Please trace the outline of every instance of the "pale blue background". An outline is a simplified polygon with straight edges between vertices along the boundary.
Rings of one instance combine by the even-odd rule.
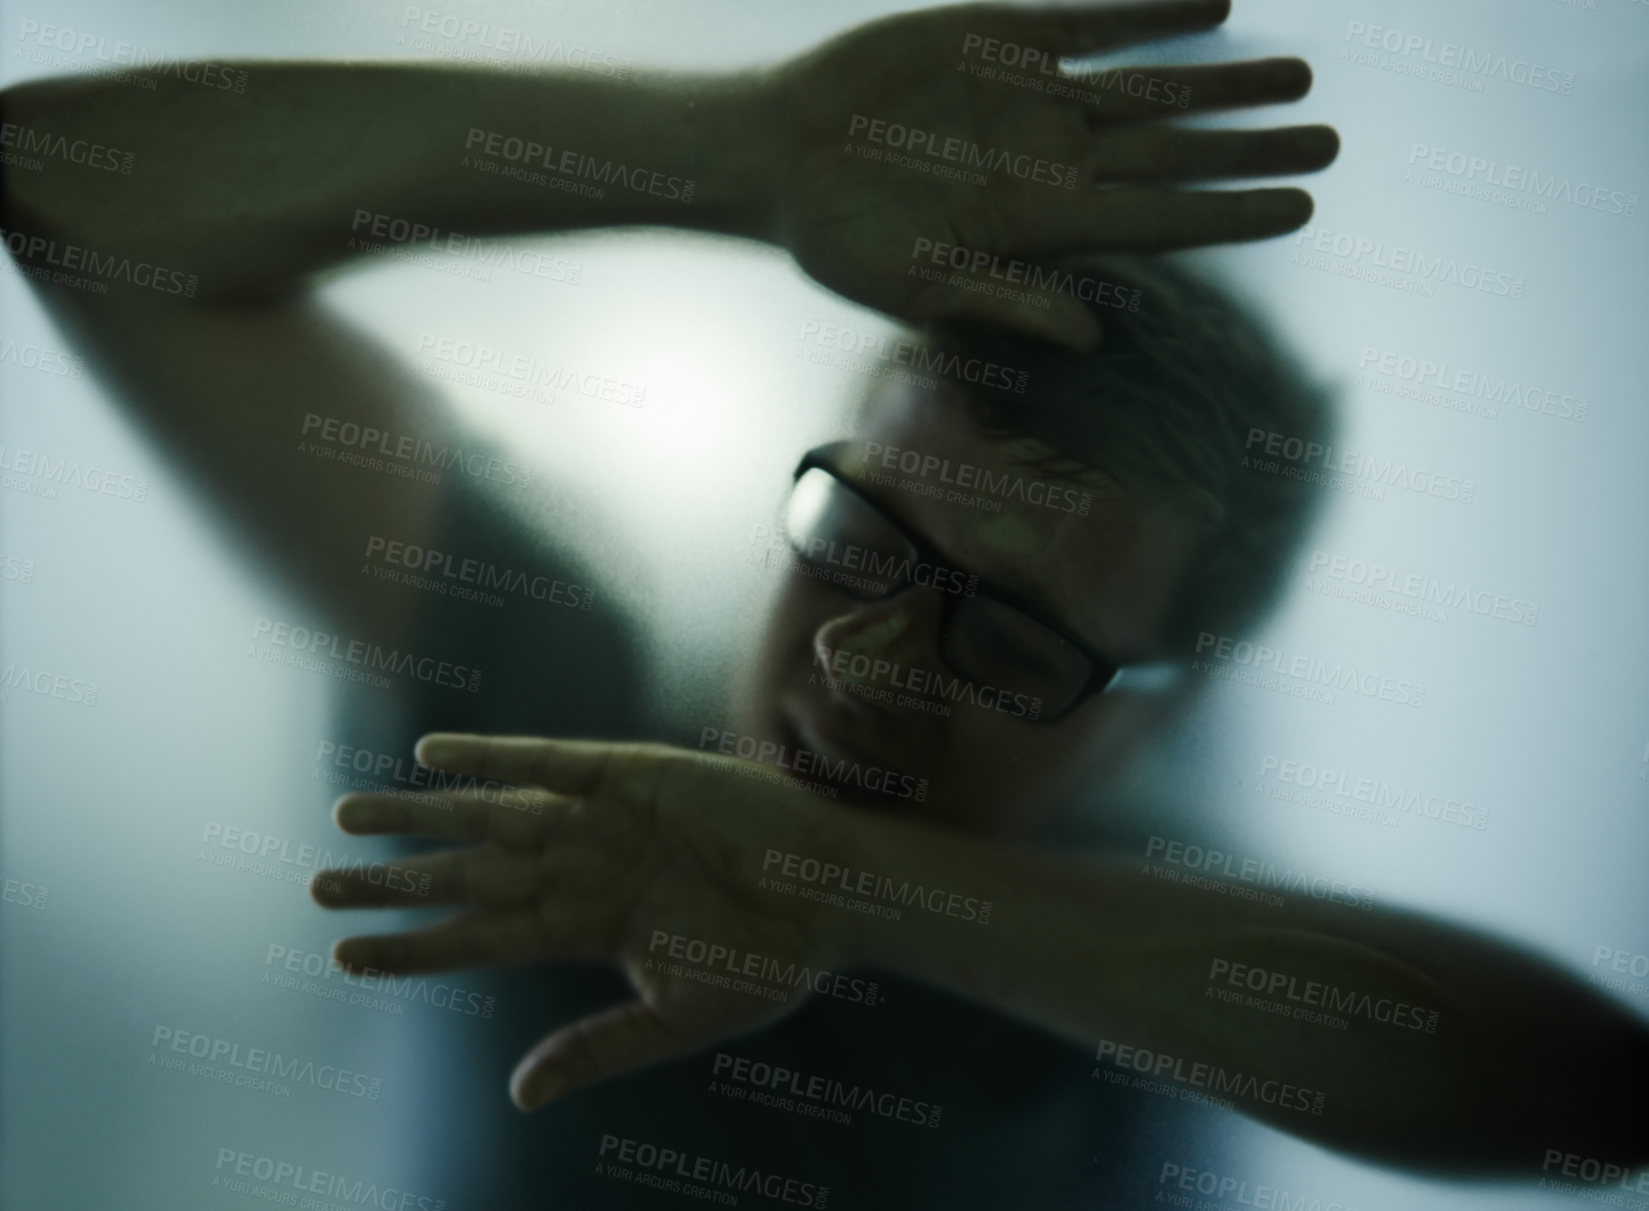
[[[1418,712],[1349,695],[1327,708],[1240,686],[1222,687],[1140,778],[1200,807],[1196,818],[1160,807],[1137,823],[1370,885],[1385,903],[1416,905],[1523,940],[1584,975],[1598,944],[1649,954],[1646,601],[1649,416],[1642,373],[1648,223],[1559,204],[1540,217],[1405,184],[1410,144],[1444,145],[1633,193],[1649,193],[1641,116],[1649,110],[1649,5],[1603,0],[1590,10],[1539,0],[1361,3],[1242,0],[1224,33],[1161,58],[1303,54],[1317,69],[1316,89],[1288,120],[1333,122],[1345,141],[1339,163],[1312,183],[1319,225],[1493,266],[1528,279],[1521,302],[1440,287],[1431,300],[1299,268],[1289,239],[1222,254],[1221,260],[1278,322],[1315,372],[1345,388],[1347,446],[1397,454],[1479,483],[1471,506],[1392,492],[1380,503],[1338,497],[1311,544],[1540,602],[1540,624],[1526,629],[1460,612],[1438,625],[1295,591],[1263,633],[1268,642],[1425,682],[1429,702]],[[308,780],[329,684],[248,667],[238,653],[248,619],[295,610],[217,538],[96,385],[1,365],[0,442],[97,460],[153,484],[145,505],[67,490],[54,502],[7,492],[0,504],[0,553],[35,561],[34,583],[0,582],[0,660],[64,670],[105,687],[94,710],[25,695],[0,706],[0,874],[51,888],[44,910],[0,904],[0,1195],[8,1208],[248,1205],[206,1189],[218,1146],[246,1148],[472,1205],[444,1180],[440,1154],[399,1155],[389,1141],[440,1104],[441,1075],[390,1018],[268,990],[257,983],[270,941],[322,951],[341,930],[292,886],[211,869],[194,860],[204,817],[324,843],[330,793]],[[482,284],[408,267],[373,267],[329,288],[348,313],[410,359],[420,331],[566,350],[648,388],[648,407],[635,413],[574,400],[522,452],[588,495],[602,521],[578,540],[609,572],[605,593],[651,636],[664,713],[698,710],[709,672],[736,655],[760,587],[740,561],[750,522],[765,515],[798,450],[828,436],[861,380],[792,361],[803,322],[879,323],[811,286],[775,251],[633,233],[543,242],[586,265],[576,290],[503,273]],[[402,3],[0,3],[0,82],[41,73],[13,55],[21,22],[34,18],[200,58],[397,56]],[[704,68],[767,61],[888,8],[875,4],[621,2],[470,5],[449,7],[655,66]],[[149,1032],[158,1021],[349,1061],[396,1084],[402,1096],[375,1106],[298,1089],[290,1102],[146,1070]],[[1248,1158],[1236,1177],[1377,1211],[1558,1206],[1539,1191],[1426,1183],[1372,1170],[1235,1119],[1221,1151]],[[1390,830],[1259,797],[1253,786],[1267,752],[1345,768],[1493,806],[1482,833],[1411,818]],[[1362,347],[1389,348],[1547,385],[1592,401],[1585,425],[1512,411],[1487,421],[1356,388]],[[1472,94],[1339,59],[1353,19],[1557,65],[1578,77],[1569,98],[1493,81]],[[5,338],[67,348],[15,273],[0,276]],[[477,427],[504,433],[511,410],[486,392],[447,388]],[[1516,1063],[1536,1082],[1551,1058],[1534,1041]]]

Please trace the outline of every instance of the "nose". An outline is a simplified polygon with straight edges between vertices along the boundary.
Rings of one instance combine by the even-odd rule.
[[[830,677],[856,685],[887,687],[898,671],[907,672],[913,668],[936,670],[941,662],[939,635],[942,602],[937,591],[914,587],[877,602],[856,603],[845,612],[829,618],[818,627],[813,638],[813,658]]]

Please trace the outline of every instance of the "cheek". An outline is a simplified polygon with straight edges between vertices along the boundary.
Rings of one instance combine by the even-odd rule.
[[[756,627],[741,648],[732,682],[733,692],[742,698],[766,702],[790,679],[798,662],[808,660],[811,649],[811,637],[823,616],[819,605],[804,585],[788,583],[776,588],[764,607]]]
[[[805,658],[811,651],[813,635],[832,614],[830,597],[805,582],[798,583],[797,578],[788,583],[775,597],[765,620],[761,645],[766,663],[772,667],[764,671],[772,678],[785,673],[784,661],[798,654]]]

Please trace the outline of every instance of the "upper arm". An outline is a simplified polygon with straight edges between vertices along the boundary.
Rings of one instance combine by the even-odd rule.
[[[308,297],[246,307],[194,306],[130,297],[67,298],[68,292],[44,288],[42,297],[137,423],[169,456],[180,476],[210,501],[210,514],[260,563],[272,569],[334,624],[365,627],[381,635],[407,621],[407,593],[390,591],[361,573],[370,542],[427,543],[436,532],[456,483],[518,476],[461,428],[437,389]]]

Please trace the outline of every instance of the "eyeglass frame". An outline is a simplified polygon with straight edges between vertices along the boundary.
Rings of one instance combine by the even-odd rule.
[[[977,586],[971,597],[986,596],[1017,611],[1071,646],[1090,663],[1088,679],[1062,710],[1026,722],[1049,725],[1063,720],[1088,698],[1111,687],[1125,666],[1119,664],[1061,623],[1050,618],[1021,595],[995,581],[960,567],[906,522],[850,482],[845,473],[829,463],[821,447],[805,453],[792,475],[792,489],[809,470],[820,469],[874,512],[908,543],[918,561],[955,569],[974,578]],[[962,595],[944,591],[939,620],[939,653],[946,666],[958,675],[967,677],[948,654],[946,641]],[[851,591],[849,595],[865,601],[888,601],[918,584],[908,577],[884,593],[863,596]],[[793,542],[787,525],[785,529],[787,543]]]

